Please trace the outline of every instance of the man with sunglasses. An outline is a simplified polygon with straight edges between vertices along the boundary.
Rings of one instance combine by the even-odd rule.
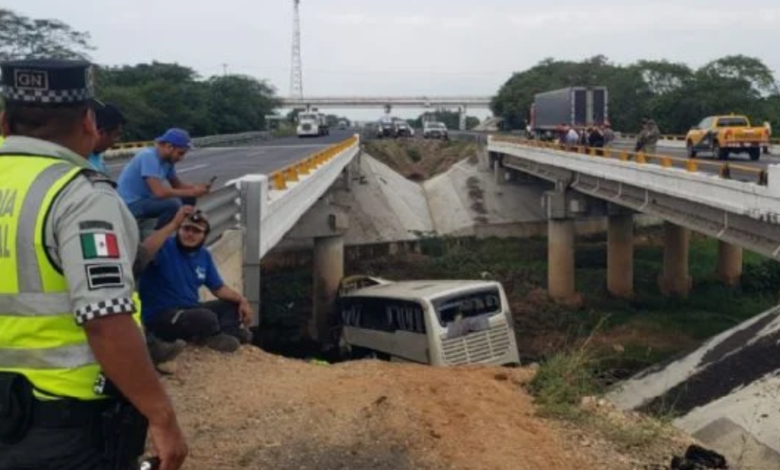
[[[124,168],[118,178],[118,192],[136,219],[157,219],[156,229],[162,228],[173,218],[182,205],[195,205],[195,199],[209,193],[211,185],[204,183],[191,184],[183,182],[176,173],[175,165],[182,160],[192,146],[189,134],[184,129],[172,128],[156,139],[156,146],[139,151]]]
[[[204,245],[210,229],[209,223],[202,213],[196,212],[183,221],[175,236],[168,238],[140,277],[139,292],[143,306],[142,313],[144,325],[153,334],[164,341],[182,340],[202,345],[221,352],[233,352],[243,343],[251,343],[251,333],[248,329],[253,316],[252,308],[244,296],[225,285],[209,252]],[[201,286],[206,286],[218,300],[204,303],[199,301],[199,290]]]

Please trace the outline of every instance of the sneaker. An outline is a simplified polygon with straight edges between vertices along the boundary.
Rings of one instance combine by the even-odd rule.
[[[177,340],[174,342],[167,342],[163,341],[151,334],[147,334],[147,346],[151,357],[154,364],[158,364],[171,361],[176,357],[184,350],[186,343],[181,340]]]
[[[240,347],[240,343],[238,339],[232,336],[222,333],[209,337],[204,341],[204,345],[216,351],[229,353],[234,352]]]

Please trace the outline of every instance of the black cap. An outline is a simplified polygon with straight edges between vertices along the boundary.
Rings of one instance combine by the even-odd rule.
[[[0,63],[0,92],[6,103],[19,105],[49,107],[73,106],[84,104],[103,106],[94,100],[93,66],[90,62],[78,60],[41,59],[8,61]]]

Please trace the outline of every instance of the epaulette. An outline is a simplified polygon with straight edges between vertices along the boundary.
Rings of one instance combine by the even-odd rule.
[[[95,183],[105,183],[109,184],[113,188],[117,187],[116,183],[109,177],[103,173],[92,169],[83,169],[82,173],[90,182]]]

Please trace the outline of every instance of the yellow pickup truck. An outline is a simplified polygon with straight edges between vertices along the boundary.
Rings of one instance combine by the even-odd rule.
[[[753,162],[760,158],[762,146],[767,145],[769,138],[765,127],[751,127],[748,117],[739,115],[724,115],[722,116],[710,116],[702,120],[698,125],[691,128],[686,136],[686,147],[689,158],[695,158],[699,152],[710,152],[720,160],[727,160],[730,154],[747,153]]]

